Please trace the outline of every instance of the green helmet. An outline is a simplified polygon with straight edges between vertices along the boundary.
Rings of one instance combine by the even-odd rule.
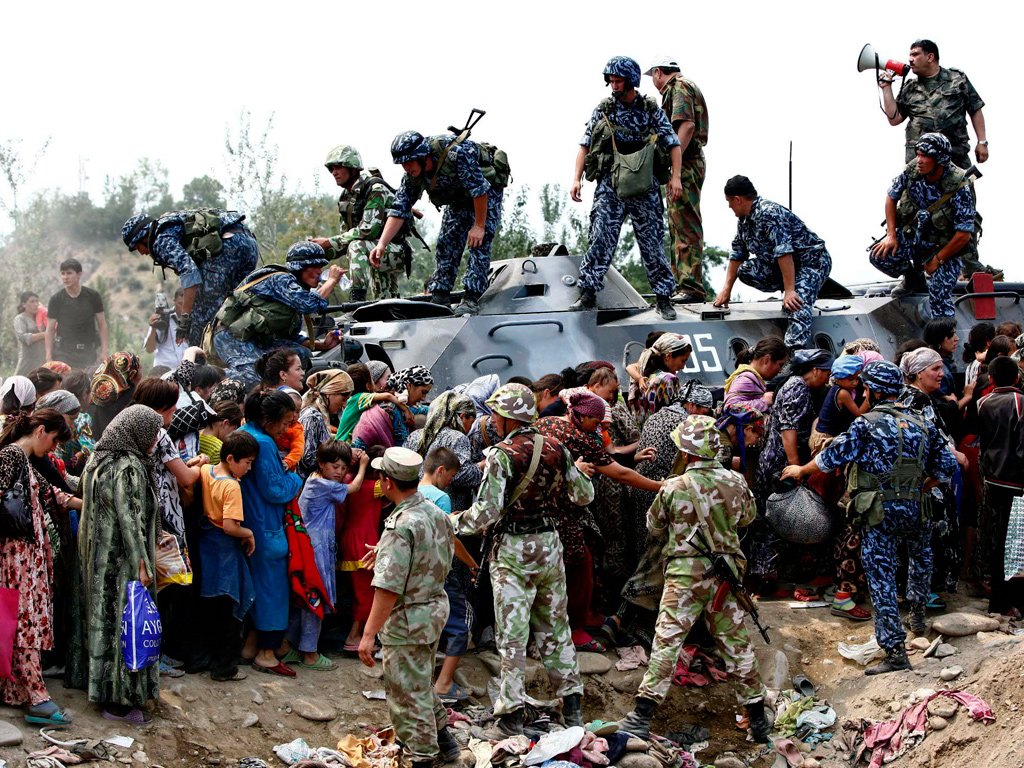
[[[363,165],[361,157],[357,150],[352,145],[338,145],[330,150],[327,156],[324,165],[329,169],[333,166],[339,166],[356,169],[363,169]]]
[[[709,416],[697,415],[688,415],[672,432],[670,436],[675,445],[680,451],[705,459],[714,459],[720,448],[720,435],[713,418]]]
[[[534,395],[530,389],[524,385],[515,383],[508,383],[499,388],[486,402],[493,412],[512,420],[527,423],[533,422],[537,415]]]

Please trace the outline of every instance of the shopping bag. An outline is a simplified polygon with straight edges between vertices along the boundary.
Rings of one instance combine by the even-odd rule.
[[[1010,511],[1004,551],[1004,579],[1009,580],[1015,578],[1024,578],[1024,496],[1018,496],[1013,498]]]
[[[125,605],[122,616],[121,637],[121,645],[122,657],[127,668],[132,671],[137,671],[158,661],[160,657],[162,627],[158,609],[149,592],[139,580],[127,582]]]
[[[156,587],[158,592],[168,585],[191,585],[193,578],[192,569],[188,558],[187,551],[180,547],[176,536],[166,531],[160,534],[156,546],[155,568],[156,572]]]
[[[18,588],[0,588],[0,678],[7,679],[12,678],[12,662],[14,642],[17,630],[20,594]]]

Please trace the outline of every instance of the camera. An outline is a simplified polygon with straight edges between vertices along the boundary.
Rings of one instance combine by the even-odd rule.
[[[159,292],[155,294],[154,307],[154,313],[160,317],[152,326],[156,331],[163,334],[168,332],[170,319],[173,312],[164,293]]]

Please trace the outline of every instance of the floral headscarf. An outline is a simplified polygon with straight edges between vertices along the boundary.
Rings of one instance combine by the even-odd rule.
[[[437,436],[443,428],[448,427],[463,431],[455,423],[458,416],[463,414],[476,416],[476,408],[472,400],[466,395],[452,391],[446,391],[433,400],[429,407],[418,448],[418,453],[425,457]]]
[[[327,369],[312,374],[306,378],[307,390],[302,399],[302,408],[315,407],[329,423],[330,416],[327,404],[327,396],[334,394],[351,394],[354,390],[354,384],[352,378],[347,372],[337,369]]]

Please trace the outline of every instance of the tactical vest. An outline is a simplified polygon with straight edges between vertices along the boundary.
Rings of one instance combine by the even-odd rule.
[[[222,328],[229,330],[234,337],[242,341],[253,341],[258,344],[268,344],[279,338],[291,338],[300,316],[294,309],[280,302],[253,293],[250,288],[277,273],[288,273],[283,267],[275,265],[260,269],[250,275],[243,284],[234,290],[227,298],[216,316],[216,320]]]
[[[223,244],[222,233],[227,229],[240,225],[246,216],[235,211],[223,211],[219,209],[203,208],[164,213],[158,218],[148,242],[150,253],[156,266],[169,267],[152,248],[153,243],[161,231],[177,223],[179,215],[183,220],[184,236],[181,244],[197,266],[201,266],[207,259],[215,257],[221,253]]]
[[[613,160],[612,136],[616,126],[610,119],[610,111],[615,103],[614,98],[610,97],[600,102],[599,109],[604,116],[592,129],[590,143],[584,164],[585,178],[589,181],[594,181],[601,176],[611,171]],[[667,184],[671,173],[671,149],[667,150],[662,147],[661,142],[655,144],[655,176],[659,184]],[[661,106],[651,98],[638,93],[637,98],[643,99],[652,124],[656,123],[663,111]],[[620,152],[627,151],[624,142],[619,142]],[[653,127],[645,139],[649,140],[655,132]],[[636,151],[640,146],[628,147],[628,151]]]
[[[377,184],[381,184],[391,192],[396,192],[384,179],[378,176],[372,175],[366,178],[359,179],[348,194],[339,196],[338,207],[342,231],[346,231],[357,227],[362,219],[371,189]]]
[[[941,196],[937,202],[942,203],[933,210],[934,204],[923,211],[931,211],[927,221],[919,227],[918,215],[921,210],[910,196],[909,192],[911,183],[921,178],[916,159],[907,164],[907,184],[897,203],[896,225],[912,242],[918,234],[921,241],[941,246],[948,242],[955,234],[953,215],[954,211],[951,201],[952,196],[963,186],[971,186],[972,182],[967,180],[966,171],[954,165],[948,165],[938,183]]]
[[[506,508],[501,522],[528,523],[541,523],[545,517],[555,522],[561,516],[559,502],[560,492],[566,481],[563,475],[565,462],[564,447],[556,440],[545,436],[540,462],[532,480],[516,501]],[[508,456],[512,464],[512,472],[506,486],[506,502],[528,471],[533,455],[533,438],[538,432],[532,428],[522,428],[511,438],[497,444],[496,448]]]
[[[851,498],[850,515],[852,524],[857,527],[875,527],[883,521],[885,514],[882,502],[904,500],[920,504],[922,523],[930,520],[930,494],[924,489],[925,471],[923,466],[927,447],[928,431],[924,417],[910,409],[884,403],[876,406],[863,416],[871,425],[877,424],[884,414],[896,420],[898,435],[897,459],[889,472],[883,477],[862,469],[855,463],[850,465],[847,478],[847,488]],[[916,456],[905,456],[903,433],[908,424],[914,425],[922,433]]]
[[[447,157],[451,149],[465,138],[462,134],[446,147],[442,145],[439,135],[427,139],[433,157],[438,164],[433,176],[427,179],[426,190],[430,201],[437,207],[444,205],[471,205],[473,200],[459,182],[454,162]],[[493,189],[505,189],[511,178],[509,161],[506,153],[492,144],[480,142],[474,142],[478,148],[478,161],[482,174]],[[442,179],[447,182],[443,188],[437,183]]]

